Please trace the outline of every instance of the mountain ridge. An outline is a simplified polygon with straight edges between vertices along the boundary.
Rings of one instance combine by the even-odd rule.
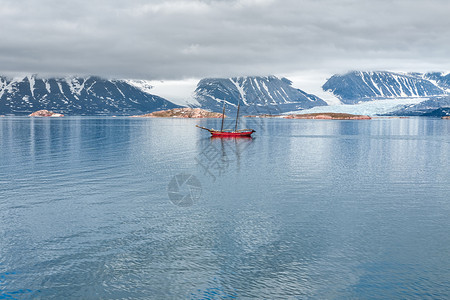
[[[279,78],[273,75],[267,76],[250,76],[226,78],[205,78],[199,81],[194,92],[194,99],[199,103],[197,107],[209,109],[221,113],[224,102],[227,110],[236,110],[239,102],[243,111],[247,114],[275,114],[283,112],[327,105],[327,103],[315,95],[309,94],[299,89],[292,87],[292,82],[286,78]]]
[[[341,75],[335,74],[322,86],[323,90],[331,92],[345,104],[354,104],[363,101],[369,101],[378,99],[395,98],[420,97],[427,97],[444,95],[448,92],[442,88],[436,81],[432,82],[427,78],[427,74],[433,73],[404,73],[385,71],[352,71]],[[450,87],[450,76],[448,83]]]
[[[125,80],[107,80],[97,76],[53,78],[41,78],[36,75],[29,75],[22,77],[10,78],[0,75],[0,114],[10,114],[25,115],[38,110],[53,110],[66,115],[127,115],[147,113],[159,110],[181,107],[161,97],[146,92]]]

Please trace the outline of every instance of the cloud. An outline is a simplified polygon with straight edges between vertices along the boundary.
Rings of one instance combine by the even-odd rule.
[[[197,77],[272,74],[285,74],[299,72],[343,72],[350,69],[382,69],[411,71],[450,70],[449,56],[450,42],[447,32],[450,22],[446,14],[450,9],[450,2],[442,0],[381,0],[377,1],[357,0],[202,0],[149,1],[139,0],[62,1],[52,0],[0,0],[0,74],[36,73],[52,75],[73,74],[93,74],[114,78],[177,79]]]

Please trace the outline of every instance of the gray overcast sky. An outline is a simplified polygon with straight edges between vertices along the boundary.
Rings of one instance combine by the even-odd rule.
[[[283,74],[304,74],[310,72],[332,73],[356,69],[397,70],[411,71],[450,70],[450,1],[444,0],[255,0],[176,0],[172,1],[152,0],[92,0],[88,1],[76,0],[0,0],[0,74],[13,76],[28,73],[37,73],[43,75],[85,75],[92,74],[113,78],[158,79],[176,79],[218,76]]]

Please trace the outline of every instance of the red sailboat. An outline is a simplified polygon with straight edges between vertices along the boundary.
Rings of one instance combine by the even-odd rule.
[[[219,130],[211,129],[203,127],[196,125],[196,127],[206,130],[210,132],[212,137],[251,137],[252,133],[256,131],[252,129],[243,129],[237,130],[239,117],[240,103],[240,99],[239,97],[236,119],[235,128],[236,129],[232,130],[223,129],[224,124],[225,110],[225,99],[223,102],[223,109],[222,116],[221,129]]]

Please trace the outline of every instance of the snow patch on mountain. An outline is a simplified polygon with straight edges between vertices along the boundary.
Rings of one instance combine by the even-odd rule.
[[[137,88],[146,93],[150,93],[149,94],[153,92],[153,85],[150,81],[146,80],[122,80],[125,82]]]
[[[244,105],[248,105],[247,101],[246,100],[246,94],[243,87],[239,84],[237,78],[235,82],[235,79],[233,78],[228,79],[233,83],[237,90],[239,91],[240,97],[239,99],[243,102]],[[266,87],[263,81],[262,83],[266,91],[268,92],[267,85]],[[244,81],[243,84],[245,83]],[[245,80],[247,80],[246,78]]]
[[[66,76],[65,81],[69,87],[72,93],[75,94],[80,95],[82,90],[84,89],[84,84],[87,78],[67,77]],[[50,92],[50,87],[48,84],[48,89],[47,89],[50,94],[51,90]],[[47,82],[44,78],[44,81],[46,84],[47,87]]]

